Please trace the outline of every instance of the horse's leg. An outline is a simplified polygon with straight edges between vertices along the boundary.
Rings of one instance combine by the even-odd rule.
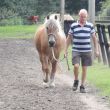
[[[48,58],[44,56],[43,56],[41,61],[42,65],[43,75],[43,85],[48,87],[48,83],[49,79],[48,80],[49,76],[49,71]]]
[[[52,64],[52,68],[50,76],[50,85],[51,87],[55,87],[54,79],[56,71],[57,62],[55,60]]]
[[[48,77],[49,73],[49,71],[48,67],[45,63],[42,65],[43,75],[43,82],[48,83],[49,79]]]

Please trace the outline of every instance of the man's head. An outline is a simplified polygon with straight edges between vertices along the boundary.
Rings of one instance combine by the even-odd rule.
[[[81,9],[79,12],[79,17],[80,23],[85,23],[87,19],[88,15],[87,10],[85,9]]]

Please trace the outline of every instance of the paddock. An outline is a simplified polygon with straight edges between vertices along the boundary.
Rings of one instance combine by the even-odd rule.
[[[60,74],[56,76],[56,88],[50,89],[52,88],[44,89],[42,86],[42,75],[41,77],[42,72],[40,64],[38,57],[38,53],[36,51],[35,47],[34,47],[32,39],[0,39],[0,90],[0,110],[40,110],[44,109],[47,110],[51,109],[56,110],[80,110],[81,107],[81,110],[100,110],[100,108],[104,110],[109,110],[107,107],[107,103],[106,99],[103,98],[98,96],[98,90],[93,87],[88,85],[88,93],[87,93],[83,95],[81,94],[77,91],[77,93],[72,91],[71,88],[73,81],[73,79],[70,73],[72,72],[68,71],[65,71],[66,68],[64,62],[62,62],[64,74]]]

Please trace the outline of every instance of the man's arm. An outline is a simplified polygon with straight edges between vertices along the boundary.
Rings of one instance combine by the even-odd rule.
[[[98,47],[99,43],[98,45],[98,40],[96,36],[96,35],[95,31],[92,35],[93,43],[94,43],[95,51],[96,56],[99,56],[99,45]]]

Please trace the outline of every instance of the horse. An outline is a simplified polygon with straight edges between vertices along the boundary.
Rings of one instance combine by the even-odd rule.
[[[39,16],[29,16],[28,19],[30,21],[33,23],[37,23],[39,20]]]
[[[66,41],[66,37],[62,28],[59,20],[57,16],[50,16],[48,15],[45,20],[44,24],[38,28],[38,29],[35,35],[34,39],[36,48],[38,52],[40,61],[42,66],[43,76],[43,85],[46,87],[55,87],[55,76],[57,69],[57,67],[59,59],[60,53],[65,49]]]

